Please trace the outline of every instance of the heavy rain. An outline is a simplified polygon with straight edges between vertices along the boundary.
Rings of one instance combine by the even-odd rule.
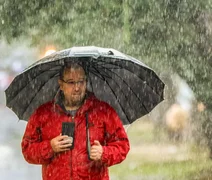
[[[0,179],[5,180],[15,179],[19,180],[35,180],[42,179],[41,166],[27,163],[22,155],[21,142],[27,124],[27,120],[20,120],[13,110],[7,107],[5,91],[12,82],[14,78],[31,65],[41,59],[63,49],[80,46],[94,46],[115,49],[139,60],[152,69],[165,84],[164,99],[148,114],[133,120],[134,122],[124,126],[130,141],[131,148],[124,161],[109,168],[109,175],[111,180],[195,180],[212,180],[212,173],[211,169],[212,163],[212,118],[211,114],[212,104],[212,75],[211,71],[212,61],[211,57],[212,51],[212,0],[201,1],[197,0],[147,0],[137,1],[129,0],[117,1],[105,0],[99,1],[95,0],[85,1],[66,1],[48,0],[44,1],[8,0],[0,0],[0,130],[1,134],[0,139]],[[134,82],[134,88],[140,88],[141,93],[145,88]],[[117,103],[122,98],[121,94],[117,98]],[[105,100],[110,97],[104,96]]]

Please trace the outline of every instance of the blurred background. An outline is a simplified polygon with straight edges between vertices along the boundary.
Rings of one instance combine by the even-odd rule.
[[[0,114],[1,118],[0,123],[0,179],[5,180],[13,179],[22,180],[28,179],[35,180],[41,179],[41,170],[40,166],[27,164],[22,157],[20,143],[27,122],[18,119],[12,111],[5,106],[6,102],[4,91],[17,74],[21,72],[32,63],[53,52],[74,46],[93,45],[103,47],[109,47],[119,50],[140,60],[152,68],[166,84],[165,95],[165,100],[146,116],[141,118],[126,128],[131,144],[131,149],[126,161],[110,168],[111,180],[122,180],[126,179],[145,180],[198,179],[203,180],[212,179],[211,161],[212,155],[212,118],[211,114],[212,108],[212,75],[211,70],[212,58],[212,0],[203,1],[195,0],[144,0],[140,1],[130,0],[113,1],[109,0],[70,1],[47,0],[43,1],[7,0],[0,0]]]

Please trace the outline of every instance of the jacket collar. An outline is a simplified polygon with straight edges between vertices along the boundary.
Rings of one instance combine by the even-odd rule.
[[[88,91],[87,90],[86,95],[84,102],[80,108],[78,109],[77,114],[82,115],[80,114],[84,114],[90,110],[93,105],[93,104],[96,99],[95,95],[94,94],[94,93]],[[66,110],[64,105],[63,102],[64,97],[61,91],[59,91],[56,95],[54,99],[54,108],[56,112],[68,114],[70,113]]]

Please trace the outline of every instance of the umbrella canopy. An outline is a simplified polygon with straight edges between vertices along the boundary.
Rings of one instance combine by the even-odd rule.
[[[118,113],[124,125],[129,124],[148,113],[158,104],[163,100],[164,83],[159,78],[154,71],[138,60],[122,53],[114,49],[90,46],[85,47],[75,47],[56,52],[40,60],[33,64],[16,77],[5,91],[6,95],[6,105],[14,111],[21,120],[28,120],[29,117],[38,106],[53,99],[59,90],[58,79],[61,68],[69,61],[80,61],[85,67],[88,74],[88,90],[94,92],[96,97],[110,104]]]

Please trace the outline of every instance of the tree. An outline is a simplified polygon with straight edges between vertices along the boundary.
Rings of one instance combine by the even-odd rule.
[[[210,13],[211,6],[210,1],[195,1],[189,0],[185,1],[181,0],[158,0],[160,1],[151,0],[149,1],[143,1],[138,4],[133,4],[132,7],[134,13],[132,17],[132,25],[133,25],[131,38],[133,37],[132,43],[139,48],[143,50],[138,52],[144,59],[148,59],[150,64],[157,70],[162,71],[166,70],[171,67],[171,71],[176,73],[183,77],[195,92],[197,99],[204,102],[210,110],[212,106],[212,93],[210,90],[212,86],[212,82],[210,80],[212,76],[210,72],[211,68],[210,60],[211,54],[211,34],[206,33],[207,26],[205,26],[206,20],[202,15],[206,13],[212,17]],[[159,63],[163,66],[158,66]],[[144,13],[137,13],[142,12]]]
[[[107,46],[111,44],[115,44],[118,46],[120,39],[121,29],[119,29],[121,23],[121,18],[120,14],[122,13],[119,1],[116,3],[110,0],[108,1],[99,1],[91,0],[91,1],[73,0],[69,1],[65,0],[28,1],[16,0],[9,0],[1,4],[1,15],[3,24],[0,28],[1,36],[5,37],[9,40],[23,35],[32,39],[33,44],[51,44],[49,43],[57,44],[58,48],[69,47],[75,45],[89,45],[94,44],[103,46]]]

